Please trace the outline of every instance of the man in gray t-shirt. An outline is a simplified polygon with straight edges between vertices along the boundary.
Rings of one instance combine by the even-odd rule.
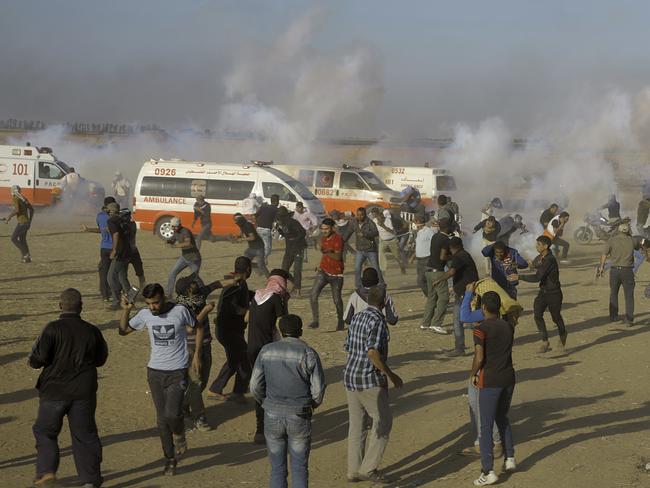
[[[150,337],[151,351],[147,371],[148,383],[157,414],[157,423],[165,458],[164,475],[176,475],[177,459],[186,451],[187,447],[184,431],[182,407],[185,391],[188,385],[187,372],[189,359],[187,347],[187,333],[196,334],[196,345],[191,367],[199,374],[201,365],[201,349],[203,338],[203,327],[196,327],[196,321],[188,309],[183,306],[166,301],[164,290],[159,283],[146,285],[142,292],[147,308],[139,311],[133,318],[129,319],[130,313],[134,305],[123,300],[122,305],[123,309],[120,319],[119,332],[122,336],[147,328]]]

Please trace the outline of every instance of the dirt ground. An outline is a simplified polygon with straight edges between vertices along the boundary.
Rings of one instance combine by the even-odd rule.
[[[116,314],[105,310],[97,292],[98,235],[79,233],[76,226],[62,226],[37,219],[28,238],[34,263],[24,265],[7,237],[14,227],[0,224],[0,424],[0,486],[29,487],[34,475],[34,441],[31,430],[38,404],[35,382],[39,372],[27,366],[26,357],[34,340],[47,322],[57,317],[57,296],[62,289],[75,286],[85,295],[83,318],[100,326],[110,346],[110,359],[100,371],[97,419],[104,450],[105,487],[267,486],[269,470],[265,449],[251,442],[254,426],[253,404],[208,403],[208,418],[216,430],[189,434],[189,450],[174,478],[162,478],[161,450],[155,427],[154,411],[144,374],[150,346],[146,333],[118,337]],[[518,471],[500,482],[513,487],[650,487],[650,475],[643,468],[650,459],[650,379],[648,307],[642,291],[650,276],[650,265],[644,264],[639,272],[636,294],[638,324],[631,328],[607,321],[608,280],[593,281],[599,245],[583,247],[572,246],[571,264],[562,266],[561,274],[564,290],[564,315],[569,333],[567,354],[537,355],[539,339],[530,311],[537,286],[523,283],[519,292],[526,312],[517,329],[514,353],[517,381],[510,417],[513,424]],[[453,338],[419,330],[423,298],[415,284],[414,267],[403,277],[393,261],[387,281],[402,318],[391,331],[389,363],[405,381],[404,389],[389,391],[395,422],[382,467],[400,480],[392,486],[469,487],[481,468],[478,460],[459,456],[458,451],[471,444],[465,392],[471,357],[448,359],[440,351],[453,344]],[[321,297],[321,330],[306,330],[303,338],[320,352],[329,385],[324,402],[313,418],[313,447],[310,463],[310,478],[312,487],[345,487],[347,414],[342,378],[344,333],[333,331],[336,321],[327,289]],[[148,280],[163,282],[179,251],[166,249],[158,238],[144,233],[138,237]],[[230,269],[242,246],[220,242],[204,244],[202,277],[216,280]],[[59,439],[63,456],[58,476],[68,487],[77,485],[67,426]],[[289,309],[309,320],[309,300],[292,298]],[[306,268],[304,292],[309,290],[317,257],[311,250]],[[213,346],[213,378],[224,359],[224,352],[216,341]],[[353,288],[352,261],[348,257],[345,295]],[[275,250],[270,264],[279,265],[282,251]],[[263,282],[254,276],[250,287],[258,287]]]

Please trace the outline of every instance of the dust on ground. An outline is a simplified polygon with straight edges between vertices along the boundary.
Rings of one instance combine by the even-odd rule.
[[[0,485],[10,487],[29,486],[34,476],[35,449],[31,429],[39,404],[34,386],[39,372],[28,368],[26,358],[32,343],[46,322],[57,317],[57,296],[65,287],[79,288],[85,296],[83,318],[101,327],[110,347],[110,359],[100,371],[97,420],[104,449],[103,473],[106,487],[181,487],[186,486],[267,487],[269,468],[264,447],[251,443],[255,422],[252,401],[243,406],[233,403],[208,403],[207,417],[216,430],[189,434],[189,450],[174,478],[162,477],[161,449],[155,426],[155,415],[146,380],[145,369],[150,347],[145,333],[119,337],[115,312],[107,312],[97,292],[98,235],[80,233],[75,227],[36,222],[28,237],[34,263],[23,265],[8,238],[13,226],[0,226],[0,453]],[[644,264],[639,272],[636,292],[637,325],[630,328],[608,321],[608,280],[593,281],[600,245],[572,246],[571,263],[561,267],[564,294],[563,312],[569,333],[567,355],[537,355],[539,338],[530,312],[537,285],[520,284],[520,297],[526,311],[518,327],[513,355],[518,379],[511,411],[518,469],[504,482],[510,487],[650,487],[650,475],[642,468],[650,458],[650,379],[648,307],[642,291],[650,276],[650,265]],[[447,359],[440,349],[453,346],[453,335],[443,336],[419,330],[424,298],[415,284],[415,267],[410,267],[407,276],[401,276],[393,261],[387,279],[401,318],[391,332],[389,363],[405,381],[404,389],[389,391],[395,426],[381,467],[401,480],[392,486],[469,486],[480,471],[480,461],[457,454],[472,442],[469,432],[466,393],[471,357]],[[344,332],[333,332],[336,323],[328,288],[321,294],[321,330],[305,330],[304,339],[320,353],[329,384],[323,405],[314,413],[310,479],[312,487],[345,487],[347,414],[342,377]],[[149,233],[140,233],[139,242],[148,281],[166,282],[166,274],[179,254]],[[224,242],[204,243],[202,275],[206,280],[222,278],[244,247]],[[58,476],[68,487],[78,484],[66,426],[60,437],[62,458]],[[305,271],[303,295],[308,294],[318,257],[311,249]],[[310,322],[309,304],[307,299],[291,299],[290,310]],[[216,340],[213,346],[213,379],[226,357]],[[352,259],[348,258],[344,295],[348,296],[353,286]],[[277,242],[270,265],[279,265],[282,252]],[[254,275],[250,287],[258,287],[263,281]]]

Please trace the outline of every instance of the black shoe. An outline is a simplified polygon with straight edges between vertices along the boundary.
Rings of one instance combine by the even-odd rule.
[[[259,444],[262,445],[266,444],[266,442],[264,434],[260,432],[256,432],[254,436],[253,441],[255,444]]]
[[[171,458],[173,459],[166,459],[164,468],[163,473],[163,475],[168,476],[172,476],[176,475],[177,467],[177,463],[176,459]]]
[[[309,324],[308,327],[312,329],[316,329],[319,328],[319,323],[317,322],[313,322]]]
[[[345,330],[345,325],[344,321],[339,321],[336,328],[336,331],[341,331]]]

